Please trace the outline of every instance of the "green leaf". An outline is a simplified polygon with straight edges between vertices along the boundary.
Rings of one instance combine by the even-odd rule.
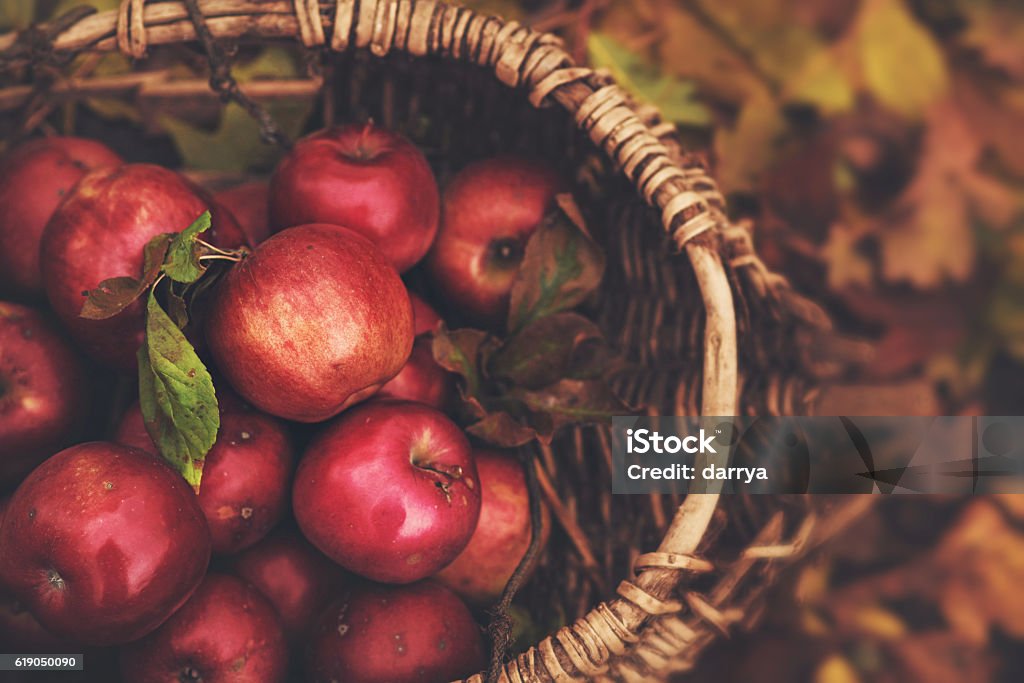
[[[539,391],[516,391],[511,394],[520,399],[531,412],[543,415],[552,421],[552,431],[563,425],[573,423],[602,422],[608,420],[615,415],[629,415],[633,409],[617,397],[606,382],[597,380],[584,380],[564,379]]]
[[[631,50],[610,35],[600,32],[590,32],[587,42],[589,59],[595,67],[608,69],[619,85],[641,100],[657,106],[665,120],[678,124],[704,127],[712,122],[711,112],[698,98],[697,86],[693,82],[662,71],[656,66]]]
[[[209,229],[211,224],[211,213],[206,211],[181,233],[175,235],[169,246],[163,270],[172,280],[186,284],[196,282],[206,269],[199,260],[200,252],[196,241],[199,234]]]
[[[98,320],[110,318],[122,311],[140,296],[151,286],[158,276],[174,234],[166,233],[153,238],[144,249],[144,261],[142,278],[137,280],[130,277],[116,277],[102,281],[98,287],[89,292],[80,314],[84,318]]]
[[[600,248],[569,220],[560,209],[548,216],[529,239],[519,271],[511,291],[508,329],[513,334],[539,318],[572,308],[581,303],[599,286],[604,268],[604,255]]]
[[[163,456],[198,492],[202,476],[203,461],[215,442],[220,423],[218,405],[212,380],[209,373],[182,332],[162,309],[151,290],[148,298],[145,342],[138,352],[140,404],[147,431]]]
[[[435,361],[444,368],[459,375],[464,380],[464,392],[469,396],[477,396],[481,390],[482,382],[479,370],[482,351],[487,344],[488,336],[486,332],[469,328],[450,331],[442,323],[435,331],[432,342],[432,351]]]
[[[567,312],[544,317],[532,322],[510,338],[493,356],[489,365],[491,375],[511,381],[515,385],[531,388],[543,387],[565,377],[569,371],[577,351],[584,344],[601,340],[601,333],[597,326],[590,320],[576,313]]]
[[[534,428],[516,420],[508,412],[492,412],[468,427],[466,432],[494,446],[510,448],[523,445],[541,436]]]
[[[921,117],[930,104],[940,99],[947,92],[949,80],[944,56],[936,39],[912,15],[902,0],[866,0],[861,8],[857,26],[857,47],[865,83],[869,91],[884,105],[909,117]]]

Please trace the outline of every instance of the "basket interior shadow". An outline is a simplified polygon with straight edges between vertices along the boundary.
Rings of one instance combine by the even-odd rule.
[[[424,149],[441,183],[469,162],[498,154],[513,153],[542,157],[572,181],[573,192],[590,232],[606,251],[607,266],[600,290],[583,308],[624,358],[628,368],[616,376],[615,388],[625,401],[647,414],[692,415],[700,414],[704,333],[703,305],[691,265],[662,227],[660,217],[561,107],[533,108],[522,94],[501,84],[485,68],[428,58],[411,59],[401,54],[378,59],[364,53],[333,55],[332,98],[327,119],[338,122],[374,120],[404,133]],[[528,612],[530,626],[520,643],[525,647],[559,626],[583,616],[595,603],[613,596],[618,580],[631,574],[635,557],[658,546],[681,499],[672,495],[612,496],[609,431],[601,426],[564,429],[549,446],[537,446],[541,488],[557,522],[539,568],[515,600]],[[821,358],[816,340],[829,326],[821,310],[792,291],[783,279],[766,271],[754,255],[745,227],[720,237],[738,310],[741,415],[806,414],[818,383],[837,368]],[[800,496],[727,496],[703,545],[715,545],[716,565],[729,566],[750,544],[771,542],[757,536],[772,522],[773,541],[792,536],[807,519],[807,501]],[[661,125],[656,111],[640,109],[648,124],[665,133],[661,139],[685,168],[702,168],[700,159],[679,151],[672,127]],[[712,590],[716,577],[704,576],[684,584],[683,591]],[[730,591],[734,606],[755,600],[740,584]],[[449,319],[458,322],[458,311],[445,311]],[[750,575],[752,588],[766,583]]]

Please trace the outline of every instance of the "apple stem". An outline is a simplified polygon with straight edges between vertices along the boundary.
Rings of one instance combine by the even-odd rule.
[[[512,621],[509,611],[512,601],[521,586],[541,549],[542,524],[541,493],[538,479],[534,454],[528,451],[520,456],[527,484],[530,518],[530,541],[527,549],[503,590],[500,600],[491,610],[492,620],[487,626],[492,645],[491,660],[486,680],[489,682],[498,680],[511,639]]]

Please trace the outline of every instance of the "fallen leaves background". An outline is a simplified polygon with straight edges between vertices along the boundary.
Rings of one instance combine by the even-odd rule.
[[[826,306],[841,332],[875,343],[875,359],[845,385],[827,390],[820,410],[830,414],[1024,414],[1024,62],[1024,2],[1010,0],[466,0],[471,5],[563,34],[572,53],[603,69],[678,125],[688,147],[704,151],[737,219],[750,218],[756,246],[767,263]],[[979,681],[1024,679],[1024,603],[1018,585],[1024,577],[1024,504],[1010,497],[953,500],[924,497],[888,499],[780,589],[762,630],[721,644],[693,679],[835,683],[863,681]],[[233,106],[169,102],[156,114],[119,99],[97,98],[63,112],[66,127],[97,118],[170,136],[168,154],[198,173],[264,173],[276,161],[274,150],[241,142],[255,139],[256,125]],[[307,75],[310,67],[299,52],[277,46],[235,55],[239,81]],[[20,28],[80,4],[72,0],[0,0],[0,29]],[[270,110],[290,135],[301,131],[311,109],[274,101]],[[117,55],[77,66],[104,75],[124,74],[130,65]],[[185,76],[199,68],[180,56],[145,68]],[[117,0],[92,0],[98,9],[115,8]]]

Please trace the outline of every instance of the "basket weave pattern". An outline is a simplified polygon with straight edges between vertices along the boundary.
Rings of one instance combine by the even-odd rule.
[[[378,58],[395,53],[474,64],[489,71],[502,83],[521,92],[534,107],[561,107],[632,186],[638,198],[657,213],[667,244],[686,254],[705,314],[677,335],[702,349],[702,366],[685,377],[666,375],[623,379],[624,394],[645,397],[651,412],[728,416],[741,412],[771,415],[803,411],[813,395],[808,388],[818,360],[802,355],[783,365],[765,362],[776,355],[795,354],[793,335],[827,328],[828,321],[818,307],[794,293],[783,279],[769,272],[754,253],[748,229],[729,223],[721,194],[699,160],[681,151],[671,124],[662,123],[655,109],[637,106],[607,75],[575,64],[557,37],[436,0],[182,0],[148,4],[143,0],[123,0],[118,11],[84,16],[48,35],[44,51],[23,36],[0,36],[0,56],[7,65],[64,55],[117,50],[138,60],[153,46],[201,40],[205,30],[216,40],[297,39],[310,50],[367,51]],[[686,497],[669,522],[657,549],[634,558],[635,575],[619,584],[616,598],[598,604],[585,615],[506,664],[498,679],[509,683],[584,680],[647,681],[691,667],[699,653],[719,635],[754,618],[760,591],[780,569],[780,560],[797,557],[823,528],[841,524],[849,515],[832,516],[826,525],[798,500],[798,524],[780,510],[761,514],[747,547],[727,564],[715,563],[707,555],[716,530],[715,518],[731,514],[714,490]],[[673,351],[671,343],[657,348],[664,297],[626,312],[646,323],[617,325],[621,346],[640,346],[650,356]],[[577,428],[572,438],[607,451],[609,440],[606,428]],[[625,277],[640,276],[629,262],[636,244],[621,247]],[[0,103],[25,100],[25,87],[0,92]],[[703,575],[704,591],[679,588],[681,583]],[[756,325],[779,328],[776,334],[757,339]],[[657,286],[676,287],[675,273],[668,272]],[[124,79],[123,88],[141,88],[144,78]],[[311,94],[320,84],[294,87],[296,95]],[[637,341],[627,336],[651,332],[649,338]],[[468,681],[482,683],[486,676],[478,674]],[[641,276],[658,278],[655,267]]]

